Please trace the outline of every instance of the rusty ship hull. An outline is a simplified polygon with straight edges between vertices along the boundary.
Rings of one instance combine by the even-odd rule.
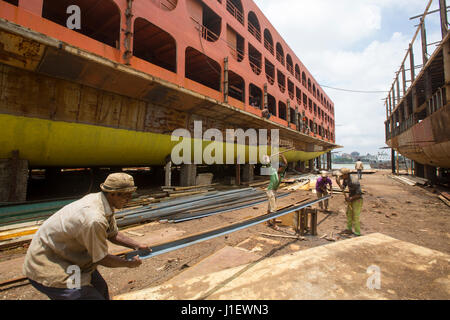
[[[429,0],[427,6],[405,57],[398,72],[386,99],[386,120],[385,125],[387,145],[415,162],[416,174],[434,180],[436,176],[436,168],[442,168],[441,173],[450,168],[450,35],[448,31],[448,15],[445,1]],[[431,13],[440,13],[441,40],[435,44],[433,53],[428,51],[431,46],[427,40],[426,20],[431,18]],[[421,55],[415,53],[414,48],[420,38],[421,44]],[[430,7],[435,4],[439,6],[439,10],[430,12]]]
[[[289,162],[311,160],[335,148],[334,105],[252,1],[245,2],[245,8],[237,6],[235,1],[138,1],[112,0],[90,1],[10,0],[0,2],[0,124],[2,135],[0,139],[0,158],[8,158],[13,150],[19,150],[21,158],[29,161],[30,167],[65,167],[162,165],[176,143],[171,140],[172,131],[183,128],[193,133],[194,121],[202,121],[205,130],[215,127],[225,134],[226,129],[280,129],[281,144],[296,147],[286,154]],[[77,31],[65,27],[66,7],[73,4],[79,5],[83,13],[82,21],[90,27]],[[270,111],[270,119],[262,116],[264,108]],[[272,78],[269,65],[278,71]],[[211,141],[202,141],[203,150]],[[242,43],[244,38],[244,52],[238,49]]]

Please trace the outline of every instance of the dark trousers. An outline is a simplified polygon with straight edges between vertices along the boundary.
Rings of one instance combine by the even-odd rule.
[[[361,180],[362,178],[362,170],[358,169],[357,171],[358,175],[358,179]]]
[[[106,282],[97,270],[92,273],[92,278],[91,282],[92,286],[83,286],[79,289],[57,288],[47,287],[29,279],[30,283],[39,291],[45,294],[52,300],[110,300],[108,287]]]

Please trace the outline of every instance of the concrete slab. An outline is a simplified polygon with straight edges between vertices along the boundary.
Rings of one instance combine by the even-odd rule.
[[[380,234],[372,234],[294,253],[284,256],[271,258],[250,264],[192,278],[188,280],[172,281],[157,287],[115,297],[120,300],[143,299],[155,300],[166,299],[258,300],[270,300],[274,299],[293,300],[311,299],[315,300],[328,299],[450,299],[450,255],[405,242]],[[378,268],[380,272],[380,289],[370,289],[367,284],[370,283],[376,286],[376,273],[369,272]]]

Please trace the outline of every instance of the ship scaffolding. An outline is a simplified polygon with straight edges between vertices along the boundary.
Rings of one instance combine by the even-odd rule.
[[[425,178],[435,182],[439,176],[444,179],[450,166],[450,41],[450,35],[448,31],[448,9],[445,0],[430,0],[427,5],[424,14],[410,19],[420,18],[420,22],[399,69],[396,73],[395,78],[385,102],[386,112],[385,132],[387,145],[392,148],[392,167],[395,172],[396,152],[414,161],[414,174],[419,177]],[[433,13],[438,13],[440,18],[441,40],[428,44],[426,24]],[[432,5],[439,4],[439,9],[431,11]],[[414,54],[416,50],[422,53],[418,56]],[[418,65],[417,60],[421,60],[422,64]],[[431,47],[435,47],[434,51],[430,52]]]

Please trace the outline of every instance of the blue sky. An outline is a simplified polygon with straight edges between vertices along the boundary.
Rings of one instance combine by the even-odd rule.
[[[370,91],[386,91],[391,87],[395,73],[399,68],[414,34],[419,20],[409,20],[409,18],[423,13],[429,0],[260,0],[254,0],[291,48],[320,84],[344,89]],[[345,92],[323,88],[335,103],[337,144],[345,147],[337,151],[349,153],[353,151],[376,154],[381,147],[385,147],[384,124],[386,113],[383,100],[388,93],[366,94]],[[439,40],[439,14],[433,14],[427,23],[428,43]],[[434,0],[431,10],[438,8],[439,0]],[[419,61],[420,53],[416,52]]]

